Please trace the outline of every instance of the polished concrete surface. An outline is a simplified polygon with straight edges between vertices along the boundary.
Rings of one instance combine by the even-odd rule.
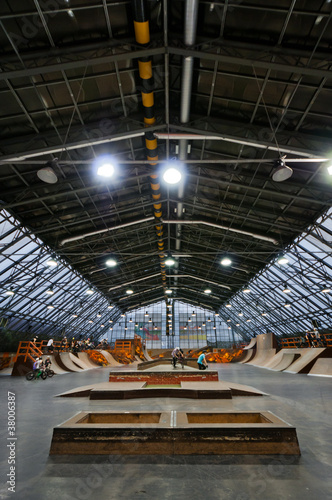
[[[6,376],[0,377],[1,393],[1,472],[0,499],[52,500],[99,499],[172,500],[176,498],[195,500],[282,500],[286,499],[321,500],[331,498],[332,477],[331,462],[332,440],[330,427],[331,417],[331,380],[323,377],[312,377],[275,372],[240,364],[212,366],[220,371],[220,380],[249,385],[271,395],[266,397],[239,397],[232,400],[197,400],[164,398],[111,401],[91,401],[84,398],[55,398],[54,395],[79,386],[107,381],[110,369],[106,368],[59,375],[51,379],[28,382],[23,379]],[[204,410],[269,410],[296,427],[302,456],[197,456],[49,456],[53,427],[60,424],[81,410],[98,410],[111,409],[120,411],[165,410],[197,411]],[[6,422],[7,408],[7,391],[15,392],[17,401],[16,494],[7,491],[6,475],[9,471]]]

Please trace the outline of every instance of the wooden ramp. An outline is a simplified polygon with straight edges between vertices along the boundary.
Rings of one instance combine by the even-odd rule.
[[[332,358],[320,358],[315,361],[315,363],[308,374],[310,376],[332,377]]]
[[[116,361],[113,357],[108,351],[102,350],[100,352],[105,358],[111,367],[112,366],[122,366],[124,365]]]
[[[301,357],[293,363],[288,368],[285,372],[296,374],[294,373],[308,374],[318,358],[332,358],[332,348],[305,348],[300,350],[302,353]]]

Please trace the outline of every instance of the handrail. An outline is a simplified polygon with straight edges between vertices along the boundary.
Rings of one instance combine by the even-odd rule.
[[[308,341],[305,337],[297,336],[299,337],[295,337],[283,338],[279,340],[280,344],[282,348],[307,347],[311,347],[311,345],[308,345]],[[332,334],[320,334],[320,337],[323,344],[324,344],[323,347],[332,347]],[[319,343],[320,345],[319,339],[315,338],[313,338],[313,343],[316,347],[320,347]]]

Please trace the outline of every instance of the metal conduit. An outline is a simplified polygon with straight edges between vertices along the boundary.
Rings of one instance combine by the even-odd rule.
[[[190,108],[194,62],[194,57],[184,57],[182,63],[181,103],[180,112],[180,120],[183,124],[188,122],[190,117]],[[185,9],[184,42],[186,46],[191,46],[195,43],[198,12],[198,0],[186,0]],[[179,139],[179,160],[182,161],[187,159],[188,140],[184,139]],[[176,251],[179,251],[181,247],[181,238],[182,228],[180,223],[176,227],[176,238],[175,245]],[[179,201],[177,205],[177,218],[178,220],[182,218],[183,210],[183,202]],[[184,194],[184,187],[182,182],[178,190],[178,199],[182,201]],[[176,274],[178,271],[178,262],[176,259],[175,269],[174,270]],[[178,282],[175,276],[175,284]]]
[[[141,93],[144,112],[144,123],[146,127],[154,125],[156,121],[154,111],[154,92],[153,94],[154,82],[152,72],[152,62],[150,57],[138,58],[139,73],[141,84]],[[150,177],[150,182],[152,193],[154,213],[156,224],[155,224],[160,262],[162,285],[165,293],[166,285],[166,276],[164,246],[163,235],[163,226],[161,222],[162,210],[159,176],[157,169]],[[135,39],[138,44],[145,46],[150,43],[150,35],[148,18],[146,0],[132,0],[132,4],[134,20]],[[147,157],[151,165],[158,165],[158,149],[157,140],[153,132],[146,131],[145,136],[145,143],[147,150]]]

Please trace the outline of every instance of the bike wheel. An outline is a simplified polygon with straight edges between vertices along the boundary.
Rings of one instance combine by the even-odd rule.
[[[40,376],[44,381],[47,377],[47,373],[46,372],[42,372]]]
[[[29,381],[33,380],[35,377],[34,373],[32,372],[30,372],[26,374],[26,379]]]
[[[49,377],[53,377],[55,374],[56,373],[52,370],[48,370],[47,375]]]

